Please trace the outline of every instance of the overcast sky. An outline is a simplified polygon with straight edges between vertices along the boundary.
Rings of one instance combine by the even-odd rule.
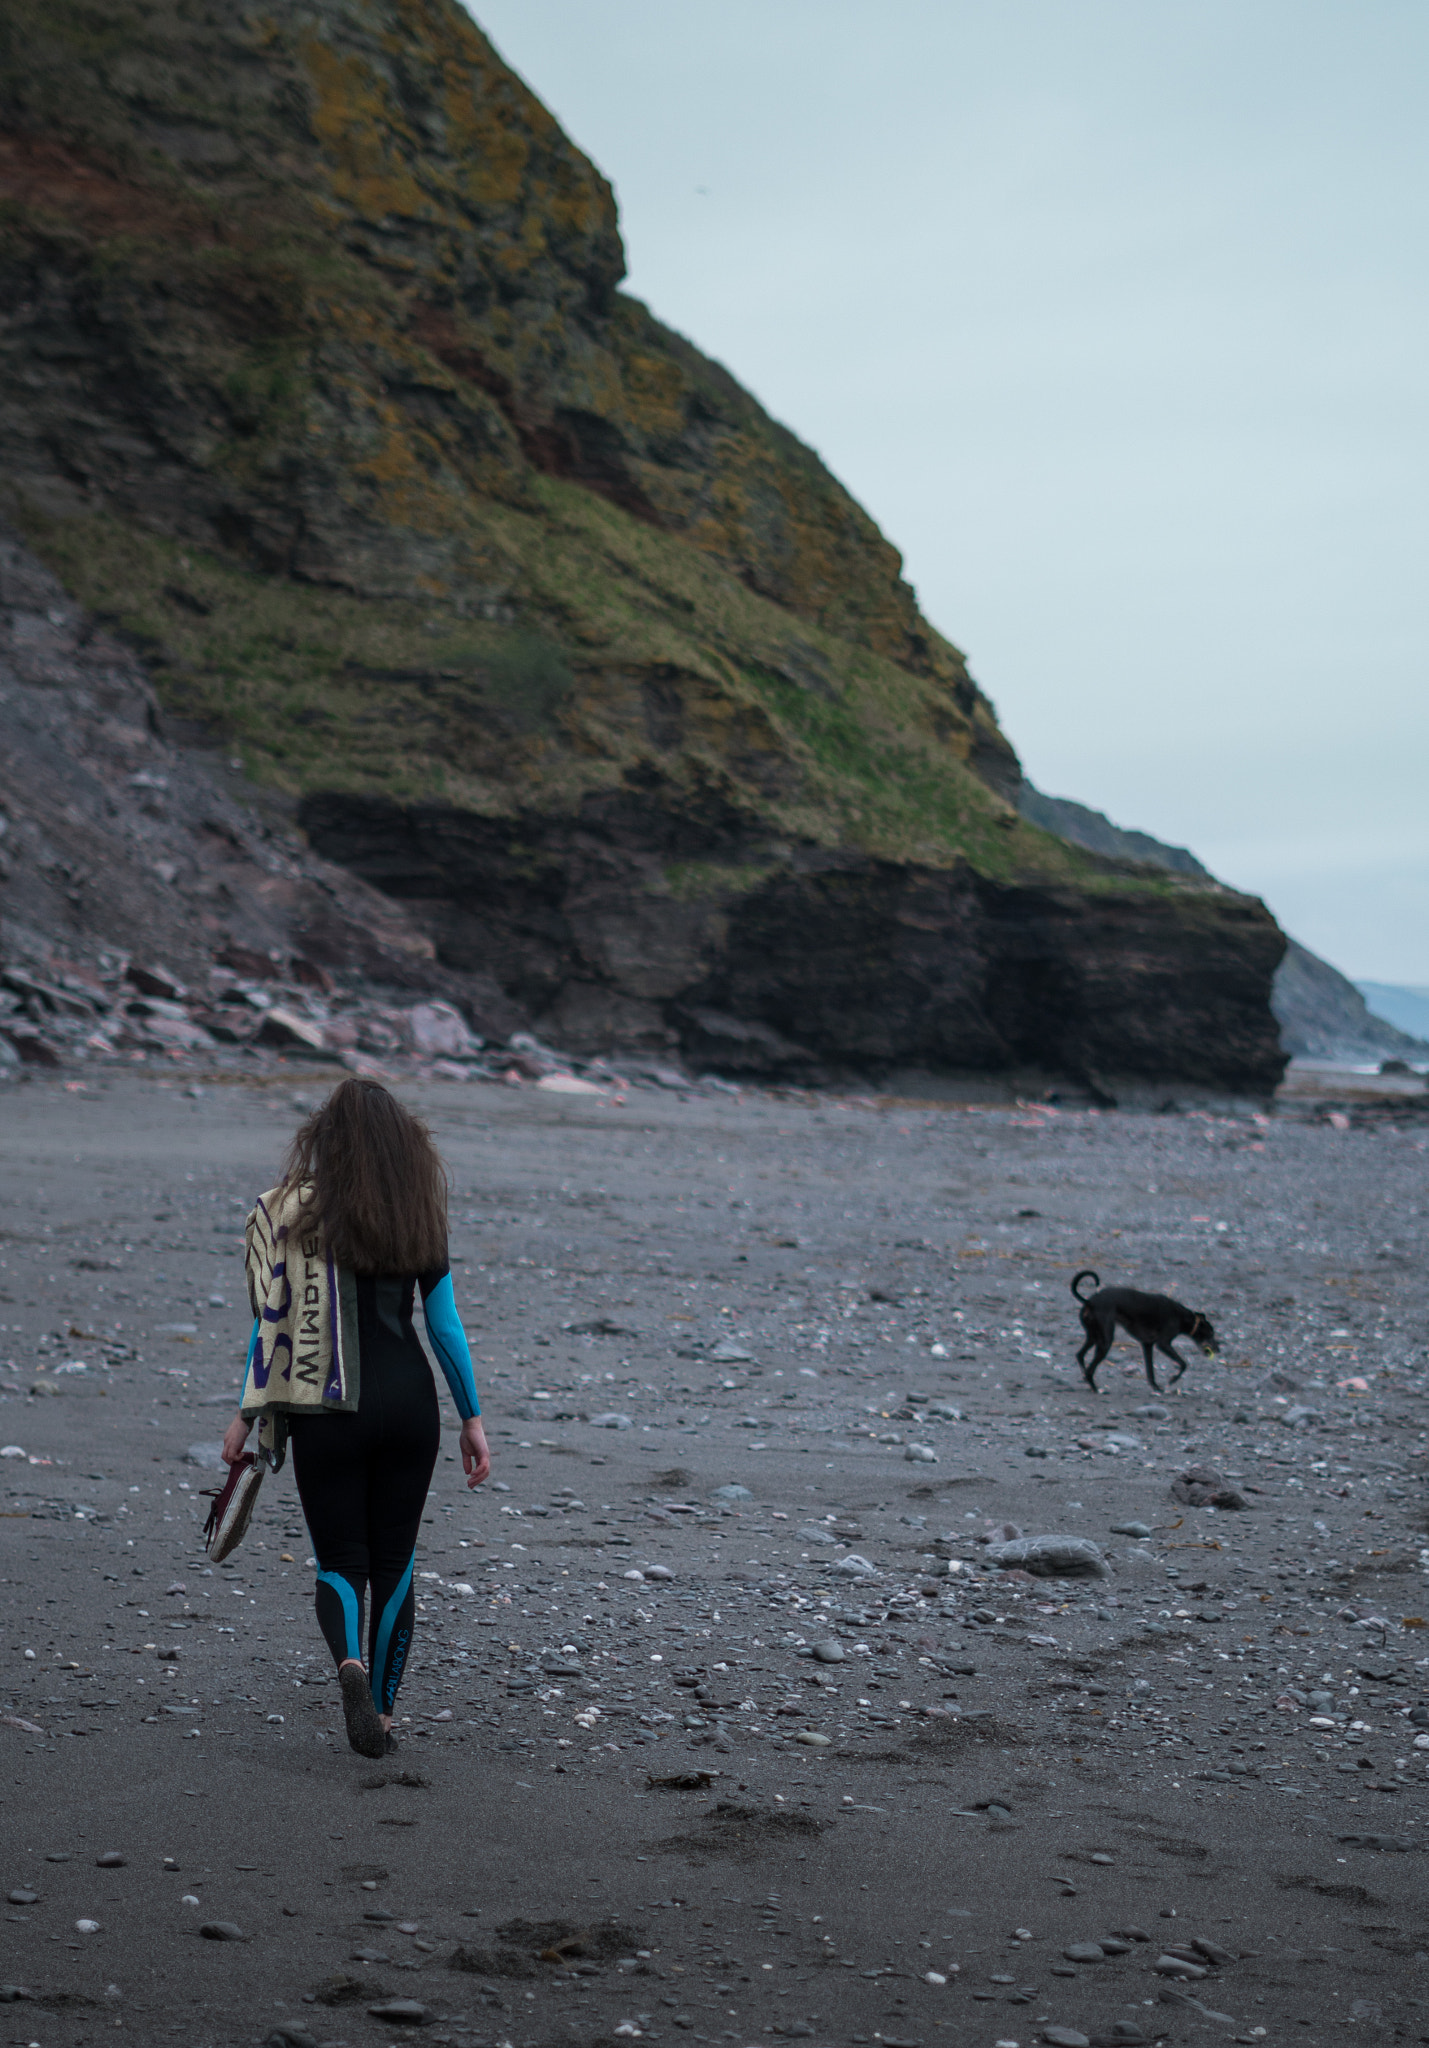
[[[901,549],[926,615],[963,649],[1036,784],[1193,849],[1224,879],[1263,895],[1290,931],[1353,976],[1429,984],[1429,565],[1426,506],[1429,276],[1429,6],[1406,0],[757,0],[474,0],[476,19],[617,188],[633,291],[734,374],[823,457]]]

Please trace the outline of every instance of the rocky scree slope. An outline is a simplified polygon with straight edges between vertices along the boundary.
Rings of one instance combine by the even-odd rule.
[[[1282,1064],[1266,996],[1283,941],[1262,906],[1203,881],[1089,855],[1018,817],[1018,763],[960,655],[922,619],[893,548],[819,461],[722,371],[618,288],[624,264],[611,190],[453,0],[280,0],[264,9],[16,0],[0,23],[0,469],[7,512],[75,599],[142,651],[163,705],[221,739],[258,779],[295,798],[314,845],[412,906],[450,967],[488,970],[544,1024],[583,1044],[619,1037],[768,1073],[919,1064],[1071,1073],[1105,1089],[1121,1074],[1266,1090]]]
[[[224,991],[237,982],[328,993],[340,985],[347,999],[435,997],[503,1036],[522,1020],[490,979],[452,972],[436,961],[431,940],[392,900],[310,851],[276,802],[220,757],[181,746],[138,660],[68,598],[54,576],[0,526],[0,1038],[40,1065],[117,1049],[101,1020],[113,1009],[112,990],[135,960],[127,988],[144,1021],[128,1021],[126,1045],[196,1050],[214,1041],[176,1003],[186,981]],[[223,1030],[220,1042],[240,1043],[260,1030],[266,998],[241,1030]]]

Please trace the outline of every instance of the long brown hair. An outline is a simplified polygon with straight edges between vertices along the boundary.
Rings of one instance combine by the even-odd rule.
[[[378,1082],[355,1077],[344,1080],[296,1132],[284,1164],[282,1185],[290,1190],[308,1186],[299,1225],[317,1223],[337,1264],[359,1273],[414,1275],[442,1266],[447,1256],[447,1174],[427,1127]]]

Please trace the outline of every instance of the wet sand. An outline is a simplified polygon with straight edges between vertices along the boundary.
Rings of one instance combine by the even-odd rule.
[[[1424,1630],[1425,1133],[1291,1122],[632,1094],[624,1104],[466,1085],[414,1087],[454,1171],[452,1254],[494,1451],[493,1484],[469,1498],[448,1442],[417,1557],[422,1604],[395,1759],[376,1767],[350,1754],[310,1597],[311,1566],[289,1471],[268,1482],[252,1533],[228,1566],[209,1572],[199,1539],[208,1471],[245,1346],[240,1227],[318,1079],[205,1087],[118,1075],[75,1088],[40,1079],[0,1096],[0,1412],[4,1626],[3,1956],[6,2038],[54,2048],[125,2037],[161,2043],[743,2041],[986,2043],[1089,2039],[1368,2041],[1429,2035],[1423,1988]],[[1159,1399],[1124,1343],[1086,1392],[1068,1280],[1084,1264],[1208,1312],[1223,1346]],[[1049,1582],[994,1570],[978,1537],[1001,1525],[1091,1538],[1108,1556],[1108,1579]],[[1176,1501],[1171,1485],[1191,1464],[1216,1467],[1249,1505],[1232,1513]],[[387,1999],[418,2001],[424,2023],[370,2013]]]

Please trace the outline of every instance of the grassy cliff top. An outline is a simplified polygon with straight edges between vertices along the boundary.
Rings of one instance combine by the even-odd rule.
[[[276,0],[243,12],[211,0],[12,0],[0,25],[0,430],[4,505],[81,601],[122,625],[148,652],[166,702],[241,753],[253,773],[298,795],[328,788],[450,803],[489,815],[575,808],[588,793],[652,778],[675,796],[713,793],[758,832],[894,858],[1095,885],[1107,868],[1016,816],[1017,760],[959,653],[922,619],[895,550],[816,457],[719,368],[618,289],[625,268],[611,189],[453,0]]]

